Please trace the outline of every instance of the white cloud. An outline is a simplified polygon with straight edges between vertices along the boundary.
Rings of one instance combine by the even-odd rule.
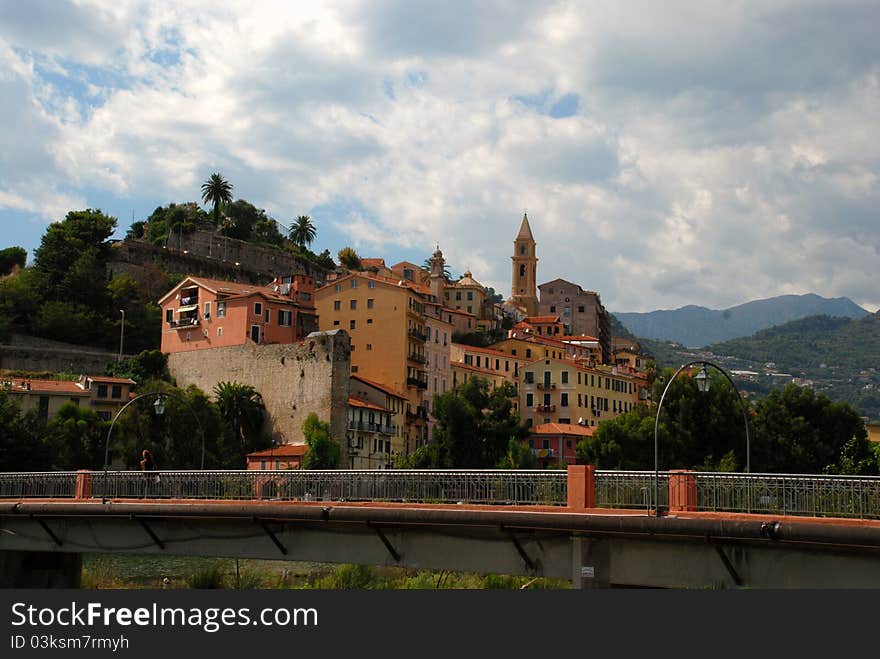
[[[340,209],[327,220],[371,256],[396,246],[430,253],[436,239],[454,268],[506,293],[509,289],[511,247],[523,208],[528,208],[539,251],[539,280],[563,277],[598,291],[612,310],[644,310],[692,303],[718,307],[791,291],[850,296],[869,308],[880,305],[872,274],[880,269],[880,229],[878,225],[880,50],[872,31],[880,10],[865,3],[774,3],[620,4],[355,2],[329,3],[50,3],[0,3],[2,117],[16,126],[13,148],[0,158],[0,205],[57,217],[64,202],[86,204],[87,189],[123,197],[152,196],[155,205],[197,197],[199,182],[217,170],[235,184],[235,192],[282,219],[309,208]],[[565,101],[565,118],[551,116],[558,102]]]

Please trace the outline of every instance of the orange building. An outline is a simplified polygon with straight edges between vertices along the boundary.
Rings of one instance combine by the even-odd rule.
[[[258,470],[262,471],[273,470],[301,469],[304,457],[308,450],[308,446],[304,444],[282,444],[271,448],[247,454],[247,470]]]
[[[576,453],[577,443],[586,438],[592,436],[595,431],[595,427],[575,424],[549,423],[544,423],[531,427],[531,434],[525,439],[536,458],[538,467],[545,468],[556,463],[571,464],[576,463]]]
[[[424,393],[428,386],[426,366],[426,341],[425,298],[430,294],[426,286],[404,279],[391,279],[362,272],[349,273],[316,291],[315,298],[322,330],[344,329],[351,335],[351,373],[382,384],[394,391],[406,392],[407,406],[403,444],[403,453],[408,454],[427,439],[427,412],[424,406]]]
[[[196,277],[187,277],[159,300],[163,316],[161,347],[163,354],[238,345],[251,341],[256,344],[293,343],[302,339],[318,327],[313,298],[315,282],[313,277],[301,275],[276,279],[270,286],[256,286]]]

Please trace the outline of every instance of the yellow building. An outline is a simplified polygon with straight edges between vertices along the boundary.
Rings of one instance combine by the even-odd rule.
[[[350,393],[351,397],[355,397],[381,407],[389,411],[391,415],[388,425],[391,432],[391,456],[393,460],[398,454],[404,453],[405,443],[405,418],[408,401],[407,397],[380,383],[369,380],[361,376],[352,375],[349,382]]]
[[[577,424],[593,427],[601,421],[613,418],[632,409],[639,401],[639,378],[629,374],[620,374],[614,370],[604,371],[567,360],[548,358],[534,361],[523,366],[520,371],[519,393],[521,418],[531,425],[551,423],[566,424]]]
[[[498,376],[516,386],[518,382],[520,367],[529,361],[525,357],[521,358],[493,348],[486,348],[454,343],[451,347],[451,358],[454,364],[463,364],[484,372],[488,375]]]
[[[425,345],[426,365],[428,387],[426,391],[425,402],[425,407],[429,414],[428,421],[428,438],[433,439],[434,420],[431,415],[434,397],[444,393],[452,387],[451,358],[450,354],[454,326],[443,319],[442,307],[439,302],[430,301],[425,303],[426,311],[425,323],[427,340]]]
[[[393,449],[393,439],[397,430],[392,422],[393,413],[389,409],[355,396],[350,396],[348,405],[347,448],[343,458],[343,464],[350,469],[391,469],[396,452]]]
[[[391,279],[361,272],[348,274],[317,290],[315,296],[321,330],[345,329],[351,336],[351,373],[382,384],[395,391],[405,392],[407,403],[403,440],[403,453],[408,454],[418,445],[427,440],[427,412],[424,406],[424,393],[428,386],[426,366],[426,347],[425,298],[429,293],[427,287],[408,280]]]

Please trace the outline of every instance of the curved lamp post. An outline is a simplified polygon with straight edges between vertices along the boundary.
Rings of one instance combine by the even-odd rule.
[[[105,446],[105,452],[103,469],[106,473],[108,466],[109,446],[111,435],[117,421],[126,409],[138,400],[149,397],[156,397],[153,406],[157,416],[163,415],[165,410],[165,397],[172,397],[185,403],[191,412],[198,425],[202,441],[201,446],[201,469],[204,470],[205,452],[205,447],[206,439],[203,427],[191,404],[183,398],[175,394],[167,392],[148,392],[137,396],[123,406],[116,414],[108,431]]]
[[[654,436],[654,454],[655,460],[654,495],[655,516],[659,516],[660,512],[659,503],[659,461],[658,438],[659,419],[663,401],[670,386],[677,376],[683,371],[693,366],[699,365],[703,367],[695,377],[699,392],[708,392],[710,384],[706,366],[711,366],[723,374],[730,383],[735,392],[741,408],[745,427],[746,445],[747,452],[746,473],[750,473],[750,442],[747,411],[737,388],[733,380],[725,370],[716,364],[705,360],[696,360],[681,366],[673,375],[665,387],[658,405],[655,421]]]

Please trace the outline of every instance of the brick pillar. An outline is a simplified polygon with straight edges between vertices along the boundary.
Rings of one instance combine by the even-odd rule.
[[[78,499],[87,499],[92,497],[92,475],[90,470],[78,470],[76,475],[75,498]]]
[[[591,465],[568,465],[567,470],[567,507],[569,508],[581,510],[595,507],[595,468]]]
[[[669,470],[669,512],[684,512],[697,510],[697,500],[696,479],[691,470]]]

